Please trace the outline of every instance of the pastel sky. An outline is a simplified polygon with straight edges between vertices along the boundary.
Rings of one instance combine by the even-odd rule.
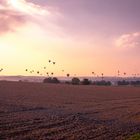
[[[1,75],[37,75],[37,73],[33,73],[31,74],[25,71],[26,67],[29,71],[33,70],[38,71],[43,74],[47,72],[54,72],[56,76],[64,75],[69,72],[73,77],[74,73],[78,76],[91,76],[93,71],[98,75],[104,74],[112,76],[117,75],[118,69],[122,74],[125,72],[129,75],[136,73],[140,73],[140,0],[0,0],[0,68],[5,69],[0,74]],[[54,65],[48,62],[49,59],[57,63]],[[65,72],[61,72],[64,68]],[[42,68],[46,67],[46,69]]]

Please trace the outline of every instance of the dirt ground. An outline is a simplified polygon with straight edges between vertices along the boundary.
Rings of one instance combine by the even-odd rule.
[[[117,140],[121,140],[125,139],[130,135],[135,133],[140,132],[140,87],[100,87],[89,85],[91,86],[79,86],[59,84],[28,83],[18,82],[0,82],[0,140],[55,140]]]

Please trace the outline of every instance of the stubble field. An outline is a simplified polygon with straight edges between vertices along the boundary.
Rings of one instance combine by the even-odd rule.
[[[30,83],[17,82],[0,82],[0,140],[6,139],[9,140],[75,140],[122,140],[133,134],[140,132],[140,87],[112,87],[82,86],[83,85],[77,86],[72,85],[56,84]]]

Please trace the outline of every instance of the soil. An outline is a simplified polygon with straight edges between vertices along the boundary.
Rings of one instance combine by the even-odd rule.
[[[124,140],[129,136],[136,133],[140,133],[140,87],[126,86],[112,86],[108,87],[100,86],[94,86],[92,85],[88,86],[80,85],[78,86],[62,84],[49,84],[37,83],[15,82],[8,82],[4,81],[0,83],[0,140],[67,140]]]

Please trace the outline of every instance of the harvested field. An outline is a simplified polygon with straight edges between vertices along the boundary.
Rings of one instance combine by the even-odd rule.
[[[86,86],[79,86],[59,84],[28,83],[20,82],[0,82],[0,140],[64,140],[122,140],[133,134],[140,132],[140,87],[108,87]]]

